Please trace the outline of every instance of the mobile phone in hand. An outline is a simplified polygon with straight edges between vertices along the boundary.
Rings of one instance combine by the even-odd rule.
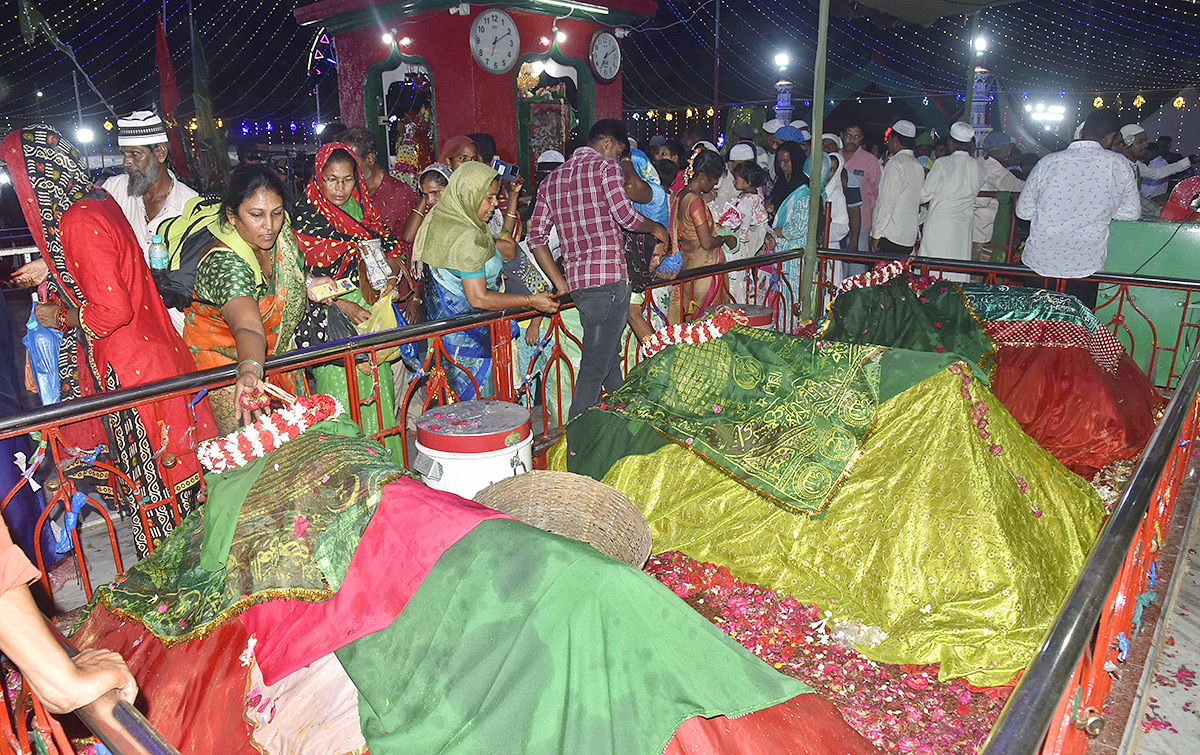
[[[519,174],[519,170],[517,165],[500,160],[499,157],[494,157],[490,166],[499,173],[501,178],[506,181],[513,181]]]

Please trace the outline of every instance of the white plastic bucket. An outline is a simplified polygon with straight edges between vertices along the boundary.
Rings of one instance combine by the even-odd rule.
[[[489,485],[506,478],[532,470],[532,435],[512,446],[487,452],[456,453],[427,448],[416,441],[417,451],[429,461],[424,465],[419,459],[416,465],[425,483],[432,488],[453,493],[468,499]]]

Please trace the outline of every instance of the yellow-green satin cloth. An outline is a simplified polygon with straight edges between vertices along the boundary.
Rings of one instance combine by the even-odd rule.
[[[991,442],[1003,445],[1003,455],[994,457],[972,423],[960,376],[944,370],[879,406],[876,425],[822,517],[801,516],[777,507],[679,445],[672,444],[651,454],[622,458],[602,480],[630,497],[647,514],[656,552],[678,550],[693,558],[726,566],[734,575],[832,610],[832,614],[882,628],[889,635],[879,646],[857,648],[874,661],[905,664],[939,663],[942,680],[963,676],[976,685],[1003,685],[1028,664],[1079,571],[1101,524],[1102,506],[1096,492],[1029,438],[985,386],[971,382],[971,399],[986,402]],[[565,469],[567,448],[561,441],[551,452],[550,469]],[[1028,480],[1028,498],[1019,491],[1014,474]],[[1030,500],[1045,512],[1035,519]]]

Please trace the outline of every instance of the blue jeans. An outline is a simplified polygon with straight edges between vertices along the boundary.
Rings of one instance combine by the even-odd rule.
[[[569,415],[571,420],[598,401],[602,387],[608,391],[615,391],[623,382],[619,358],[621,338],[627,320],[631,294],[630,282],[624,280],[573,291],[572,296],[580,316],[583,332],[581,359]]]

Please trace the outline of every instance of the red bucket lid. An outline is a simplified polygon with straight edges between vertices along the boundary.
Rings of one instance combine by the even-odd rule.
[[[493,400],[475,400],[429,409],[420,415],[417,424],[417,441],[427,449],[453,453],[476,453],[496,451],[515,445],[530,437],[532,429],[531,415],[528,409],[512,403]]]

